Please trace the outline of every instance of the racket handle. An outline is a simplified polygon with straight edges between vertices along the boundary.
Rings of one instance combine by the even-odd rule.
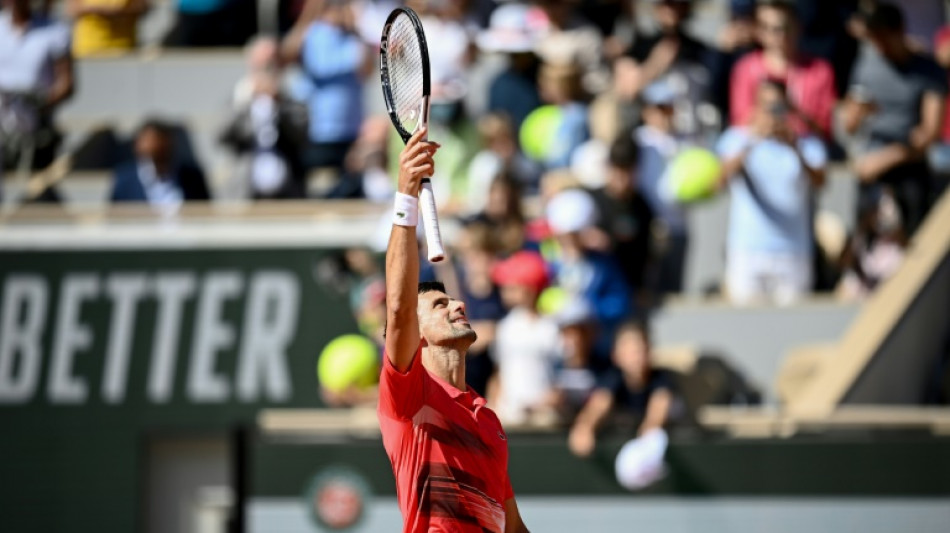
[[[422,182],[422,188],[420,194],[420,205],[427,245],[428,259],[431,263],[436,263],[445,259],[445,254],[442,242],[435,199],[430,180],[425,178]]]

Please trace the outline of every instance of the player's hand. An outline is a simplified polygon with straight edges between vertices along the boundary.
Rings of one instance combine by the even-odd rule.
[[[440,146],[440,144],[423,140],[426,133],[426,129],[421,129],[410,138],[400,156],[398,184],[398,192],[418,197],[421,187],[422,179],[431,177],[434,171],[434,163],[433,156]]]

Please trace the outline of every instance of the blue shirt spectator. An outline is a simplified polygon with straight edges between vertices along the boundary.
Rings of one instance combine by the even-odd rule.
[[[756,139],[747,127],[733,127],[724,132],[716,148],[721,157],[728,159],[748,148],[744,169],[747,179],[740,177],[731,181],[729,190],[731,195],[730,218],[727,240],[730,249],[750,250],[799,254],[811,253],[810,217],[808,217],[810,188],[801,163],[794,149],[785,143],[773,138]],[[812,135],[797,140],[798,151],[807,163],[814,168],[823,168],[827,158],[825,148],[821,140]]]
[[[351,142],[357,137],[363,118],[361,68],[364,63],[366,50],[358,35],[323,21],[315,21],[307,31],[301,52],[301,62],[306,75],[303,98],[308,102],[310,117],[309,137],[313,143]]]

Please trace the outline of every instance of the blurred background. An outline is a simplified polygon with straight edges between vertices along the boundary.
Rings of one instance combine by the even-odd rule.
[[[511,481],[531,531],[796,532],[944,532],[950,527],[950,337],[950,124],[947,107],[950,28],[943,0],[540,0],[410,0],[425,26],[434,77],[430,137],[442,144],[433,178],[450,259],[421,270],[464,301],[479,338],[467,357],[467,380],[499,414],[509,435]],[[383,265],[400,140],[390,126],[378,82],[378,40],[391,0],[2,0],[0,27],[0,530],[21,533],[75,531],[167,533],[397,531],[401,528],[391,468],[380,441],[374,406],[386,305]]]

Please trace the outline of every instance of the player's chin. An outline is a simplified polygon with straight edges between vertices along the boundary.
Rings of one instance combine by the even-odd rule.
[[[477,339],[477,334],[472,328],[470,324],[466,323],[462,323],[460,324],[453,324],[453,336],[457,339],[470,339],[473,341]]]

